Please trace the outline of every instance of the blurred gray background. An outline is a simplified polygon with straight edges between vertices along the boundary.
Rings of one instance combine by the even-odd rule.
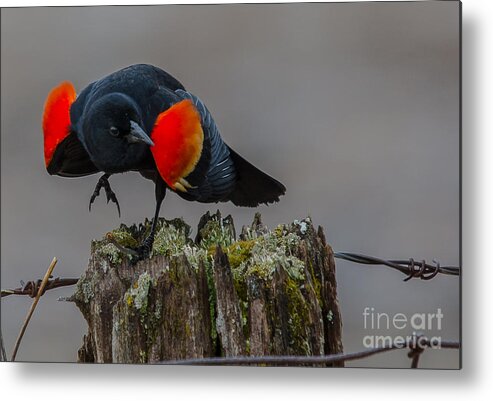
[[[41,122],[44,101],[49,90],[63,80],[71,80],[79,92],[91,82],[115,70],[136,63],[150,63],[167,70],[208,105],[226,141],[250,161],[282,181],[288,192],[278,205],[258,208],[269,227],[310,215],[316,224],[324,226],[328,241],[336,251],[353,251],[386,258],[436,258],[443,264],[459,265],[459,4],[455,2],[245,5],[216,5],[1,9],[1,287],[19,287],[19,281],[41,278],[54,255],[59,258],[55,276],[78,277],[86,268],[90,243],[123,222],[129,224],[152,216],[154,208],[153,184],[136,174],[115,175],[111,181],[122,208],[121,221],[114,206],[99,198],[89,214],[88,201],[99,176],[74,180],[48,176],[44,167]],[[459,339],[459,279],[442,275],[429,282],[415,280],[405,283],[398,272],[337,261],[338,290],[343,316],[344,347],[347,352],[361,350],[364,336],[376,334],[409,335],[411,331],[364,330],[363,308],[374,307],[376,312],[392,314],[434,313],[439,307],[444,315],[442,330],[427,332],[453,340]],[[17,360],[42,361],[74,361],[87,325],[72,303],[57,302],[58,297],[71,295],[72,287],[48,292],[40,302],[21,344]],[[225,214],[232,213],[238,226],[249,223],[255,211],[226,204],[208,205],[187,202],[169,193],[160,214],[168,218],[183,216],[194,228],[203,212],[219,208]],[[1,300],[1,322],[6,348],[9,355],[32,299],[12,296]],[[406,351],[396,351],[347,364],[351,366],[409,367]],[[457,368],[460,355],[455,351],[426,351],[421,358],[421,367]]]

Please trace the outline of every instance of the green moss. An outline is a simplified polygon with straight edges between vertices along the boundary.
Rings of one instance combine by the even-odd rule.
[[[105,262],[105,260],[113,265],[117,265],[121,264],[124,258],[129,257],[124,253],[122,253],[112,241],[116,242],[121,246],[127,248],[136,248],[138,245],[138,241],[134,237],[130,229],[122,224],[119,229],[114,230],[106,234],[105,238],[99,241],[93,241],[93,248],[96,255],[104,257],[101,264],[104,272],[106,273],[109,266]]]
[[[281,224],[282,225],[278,225],[273,231],[273,233],[277,238],[281,238],[287,234],[288,234],[288,232],[286,228],[286,226]]]
[[[147,363],[148,361],[148,355],[146,350],[141,350],[140,349],[139,354],[140,363]]]
[[[172,222],[165,221],[160,228],[158,228],[156,233],[152,251],[153,251],[153,255],[164,255],[169,257],[181,255],[185,247],[190,241],[186,227],[189,227],[180,219],[176,219]]]
[[[121,246],[129,248],[135,248],[139,245],[137,240],[134,238],[132,234],[126,226],[122,225],[121,224],[120,228],[109,233],[115,241],[119,243]]]
[[[238,280],[243,281],[249,276],[253,275],[265,281],[270,280],[277,267],[280,266],[295,280],[304,281],[304,267],[303,262],[292,254],[292,249],[300,240],[296,234],[288,233],[283,236],[279,236],[279,232],[274,231],[263,236],[259,237],[255,240],[244,241],[244,245],[236,255],[235,263],[232,268]]]
[[[223,220],[214,218],[208,221],[205,225],[200,231],[200,235],[202,239],[199,245],[204,249],[209,251],[211,250],[215,250],[216,246],[219,245],[223,248],[230,246],[234,240],[234,234],[231,230],[229,226],[223,224]]]
[[[192,334],[191,332],[191,328],[189,322],[187,322],[189,321],[185,322],[185,328],[184,326],[185,333],[188,339],[189,338],[190,338]]]
[[[237,270],[241,264],[246,262],[251,256],[252,250],[255,244],[255,240],[249,240],[247,241],[238,241],[233,243],[224,249],[225,253],[228,257],[230,265],[233,270]]]
[[[151,349],[154,344],[156,343],[158,330],[160,326],[163,322],[162,311],[162,305],[160,300],[156,305],[147,305],[147,312],[145,315],[141,315],[141,324],[146,334],[146,343],[147,349]]]
[[[305,302],[302,294],[296,281],[288,278],[286,282],[286,293],[288,300],[289,323],[290,341],[290,345],[297,350],[302,350],[307,356],[310,352],[310,348],[308,341],[306,330],[306,325],[308,321],[308,308]]]
[[[308,267],[307,265],[308,271],[309,271],[312,278],[313,285],[315,293],[320,304],[322,304],[322,301],[321,290],[322,292],[320,280],[316,277],[313,266],[313,262],[310,260],[308,260]]]

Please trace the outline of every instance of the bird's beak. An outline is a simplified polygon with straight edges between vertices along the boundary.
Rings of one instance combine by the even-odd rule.
[[[130,123],[130,132],[128,136],[127,137],[128,142],[131,143],[136,143],[141,142],[146,144],[150,146],[154,146],[154,142],[153,142],[142,128],[135,122],[131,120]]]

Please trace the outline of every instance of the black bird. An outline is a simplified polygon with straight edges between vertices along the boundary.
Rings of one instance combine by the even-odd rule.
[[[46,101],[43,120],[45,162],[48,173],[65,177],[80,177],[100,172],[104,173],[99,180],[90,201],[89,208],[101,189],[105,189],[108,201],[115,202],[120,214],[120,208],[116,197],[107,180],[112,174],[135,171],[155,183],[156,206],[151,233],[134,252],[140,259],[149,255],[153,242],[161,204],[168,188],[186,200],[209,203],[231,201],[234,205],[253,207],[278,201],[285,192],[285,186],[248,162],[223,142],[212,116],[201,100],[186,90],[181,83],[165,71],[151,65],[140,64],[127,67],[90,84],[77,96],[73,85],[66,81],[51,91]]]

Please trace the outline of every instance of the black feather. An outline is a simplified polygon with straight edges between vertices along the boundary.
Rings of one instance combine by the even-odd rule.
[[[186,179],[193,185],[197,187],[188,191],[186,194],[180,193],[181,196],[188,200],[194,200],[206,203],[225,201],[229,200],[228,196],[234,188],[236,184],[236,171],[230,155],[229,149],[222,139],[216,124],[211,114],[202,101],[196,96],[183,90],[177,90],[176,92],[182,99],[189,99],[193,101],[201,117],[201,123],[204,133],[204,141],[202,155],[194,170]]]
[[[283,184],[271,177],[254,166],[230,148],[229,147],[230,157],[232,158],[237,174],[237,179],[234,191],[229,194],[229,198],[235,205],[240,206],[255,207],[262,203],[267,204],[279,201],[280,196],[284,195],[286,190]]]
[[[47,168],[48,173],[52,175],[57,175],[68,178],[73,177],[81,177],[93,174],[99,171],[90,159],[86,151],[74,132],[72,132],[57,146],[50,163]]]

